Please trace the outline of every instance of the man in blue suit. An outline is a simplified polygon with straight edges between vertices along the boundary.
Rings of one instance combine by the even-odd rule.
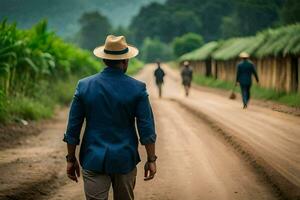
[[[259,81],[258,76],[255,68],[253,64],[249,60],[249,54],[245,52],[243,52],[240,54],[240,58],[243,60],[238,64],[237,69],[236,80],[236,84],[239,83],[240,85],[242,95],[243,105],[244,105],[243,108],[246,109],[248,105],[248,103],[250,99],[250,91],[252,83],[252,75],[254,75],[258,84]]]
[[[99,47],[94,50],[94,54],[98,57],[102,58],[107,67],[102,72],[83,79],[79,81],[75,93],[70,110],[67,129],[63,139],[67,144],[68,153],[66,157],[67,161],[67,174],[69,178],[77,182],[77,179],[80,175],[79,165],[75,153],[76,145],[80,144],[80,133],[84,119],[86,122],[85,130],[82,139],[79,158],[80,163],[82,167],[85,194],[87,200],[107,199],[110,187],[112,184],[115,200],[130,200],[134,199],[133,189],[134,189],[137,171],[136,166],[140,161],[140,157],[138,151],[138,136],[141,144],[145,146],[148,159],[144,166],[145,172],[145,180],[149,180],[153,178],[156,172],[156,163],[155,146],[156,136],[153,115],[145,84],[126,75],[129,59],[135,57],[138,53],[138,49],[126,43],[125,37],[109,35],[106,39],[105,45]],[[138,134],[136,133],[135,123],[138,131]]]

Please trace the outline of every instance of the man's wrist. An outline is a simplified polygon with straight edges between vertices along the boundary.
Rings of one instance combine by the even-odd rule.
[[[148,162],[152,163],[150,162],[156,162],[156,161],[158,157],[155,155],[151,155],[153,156],[148,156],[147,161]]]
[[[66,154],[66,161],[71,163],[75,163],[77,160],[75,155],[68,154],[67,156]]]

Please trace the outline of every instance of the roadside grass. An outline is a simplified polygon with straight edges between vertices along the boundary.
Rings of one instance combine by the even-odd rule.
[[[251,95],[256,99],[265,100],[269,100],[284,104],[289,106],[296,107],[300,107],[300,94],[298,93],[290,93],[280,92],[270,89],[266,89],[254,84],[252,88],[251,89]],[[234,87],[234,82],[226,81],[224,81],[210,77],[206,77],[202,75],[196,74],[195,73],[193,80],[194,83],[199,85],[227,90],[232,90]],[[240,92],[240,90],[238,86],[235,90],[236,92]]]
[[[71,101],[75,90],[76,84],[79,79],[77,76],[71,76],[63,80],[41,81],[36,87],[33,95],[16,94],[12,96],[6,97],[4,95],[0,95],[1,100],[0,111],[0,122],[4,123],[8,123],[13,121],[17,122],[21,120],[36,120],[50,118],[53,116],[55,108],[60,105],[68,105]]]
[[[35,99],[22,96],[18,96],[20,97],[9,98],[7,105],[7,111],[8,117],[7,121],[11,121],[12,120],[17,121],[23,119],[30,120],[34,120],[48,118],[52,116],[53,112],[51,105],[46,105],[41,102],[40,102]]]
[[[78,82],[80,78],[77,76],[72,76],[68,78],[67,81],[60,80],[56,82],[56,83],[52,89],[52,94],[53,92],[55,100],[58,104],[63,105],[69,105],[72,99]]]
[[[206,77],[202,75],[196,74],[194,74],[193,77],[193,82],[199,85],[211,87],[217,88],[225,90],[229,90],[233,89],[234,85],[234,83],[232,82],[227,82],[217,79],[210,77]]]

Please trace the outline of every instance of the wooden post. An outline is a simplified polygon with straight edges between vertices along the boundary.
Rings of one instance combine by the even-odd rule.
[[[286,92],[290,92],[291,90],[291,76],[292,78],[291,69],[291,59],[289,55],[286,59],[286,77],[285,90]]]
[[[298,66],[298,93],[300,93],[300,57],[298,57],[298,63],[297,61],[298,65],[297,68]]]
[[[278,72],[277,67],[278,69],[277,62],[277,58],[275,57],[271,58],[273,59],[273,64],[274,66],[272,76],[272,88],[276,88],[274,89],[278,90],[277,75],[277,70]]]
[[[211,67],[212,72],[211,70],[212,73],[212,77],[216,77],[216,61],[214,60],[212,60]]]

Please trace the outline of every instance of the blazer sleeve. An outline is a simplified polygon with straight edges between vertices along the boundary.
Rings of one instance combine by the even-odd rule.
[[[237,65],[237,69],[236,78],[236,82],[239,82],[240,72],[240,65]]]
[[[252,73],[253,73],[255,77],[257,82],[259,82],[259,79],[257,73],[256,68],[253,64],[252,66]]]
[[[80,93],[81,82],[79,81],[76,88],[71,105],[69,115],[67,129],[64,135],[63,141],[69,144],[75,145],[79,145],[80,141],[80,134],[82,126],[85,116],[84,106],[81,98]]]
[[[147,85],[143,84],[143,88],[141,94],[141,95],[138,100],[136,108],[136,120],[139,137],[142,145],[155,143],[156,141],[155,125],[154,120],[152,109],[149,101],[148,94],[146,90],[146,86]]]

